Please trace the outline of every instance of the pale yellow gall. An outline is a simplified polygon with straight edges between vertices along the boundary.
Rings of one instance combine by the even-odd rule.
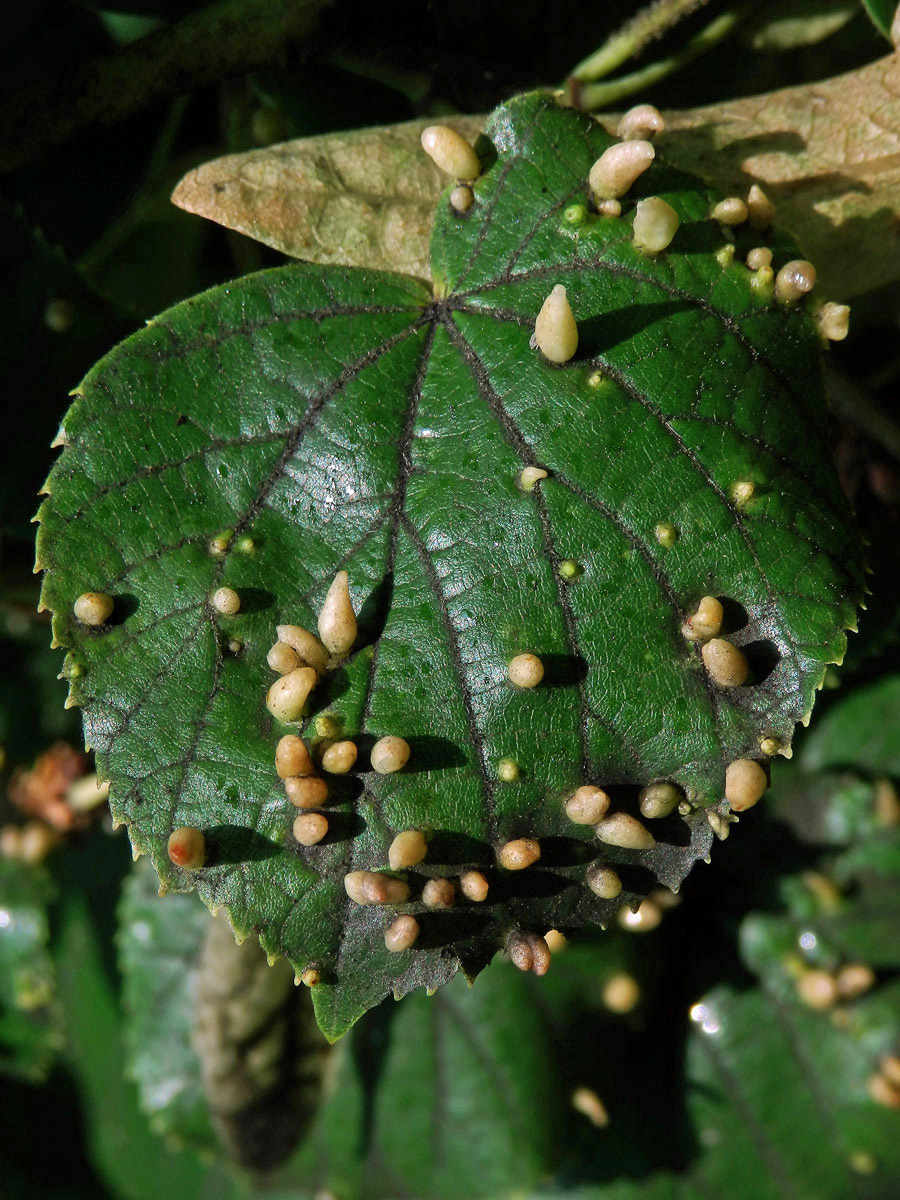
[[[664,131],[665,123],[661,113],[656,107],[650,104],[643,103],[632,107],[621,117],[616,134],[622,141],[633,140],[650,140],[656,135]]]
[[[585,882],[589,889],[599,898],[609,900],[615,899],[622,892],[622,885],[621,880],[617,872],[611,868],[595,864],[587,870]]]
[[[212,537],[208,545],[209,551],[215,558],[223,558],[227,550],[233,534],[232,530],[228,529],[220,532]]]
[[[624,907],[618,911],[617,918],[620,927],[629,932],[646,933],[653,931],[660,925],[663,915],[663,909],[653,900],[648,898],[642,901],[636,913]]]
[[[266,705],[271,714],[277,719],[286,723],[298,720],[301,716],[308,697],[318,681],[317,673],[311,667],[301,667],[291,671],[277,680],[269,688],[266,699]]]
[[[389,864],[392,870],[403,870],[421,863],[425,859],[427,852],[427,843],[423,834],[417,830],[406,830],[396,835],[389,848],[388,855]]]
[[[815,315],[820,334],[827,340],[834,341],[842,341],[848,336],[850,312],[849,306],[826,301]]]
[[[658,197],[651,197],[637,202],[633,222],[633,242],[638,249],[651,254],[660,253],[670,245],[679,227],[679,218],[677,212],[665,201]]]
[[[330,586],[318,618],[318,632],[322,643],[331,654],[340,657],[345,655],[350,651],[357,636],[357,623],[349,592],[349,579],[346,571],[339,571]]]
[[[880,1073],[874,1073],[867,1081],[867,1089],[870,1097],[873,1101],[881,1106],[893,1109],[900,1108],[900,1089],[893,1084]]]
[[[729,197],[715,204],[711,214],[712,218],[722,224],[729,226],[739,225],[747,221],[749,213],[746,203],[738,197]]]
[[[468,211],[474,202],[474,194],[471,188],[465,185],[461,185],[454,188],[450,194],[450,204],[454,211],[458,213],[464,213]]]
[[[300,813],[295,819],[293,825],[293,835],[298,843],[306,847],[318,844],[324,838],[328,831],[328,822],[326,817],[318,813]]]
[[[666,782],[658,782],[645,787],[639,794],[639,806],[642,816],[648,819],[657,819],[669,816],[684,798],[684,792],[676,785]]]
[[[298,735],[286,735],[278,741],[275,752],[275,765],[278,776],[283,779],[298,776],[307,776],[313,774],[314,768],[310,754],[303,740]]]
[[[714,638],[704,644],[701,652],[704,664],[710,679],[717,685],[724,688],[738,687],[745,683],[749,675],[749,665],[742,651],[726,639]]]
[[[619,218],[623,209],[620,201],[616,199],[603,199],[595,201],[598,214],[602,216]]]
[[[335,740],[339,738],[342,728],[341,719],[333,714],[322,714],[316,717],[314,725],[316,734],[319,738]]]
[[[285,778],[284,783],[286,794],[293,805],[298,808],[305,809],[317,808],[324,804],[327,799],[329,790],[326,782],[319,777],[310,775],[309,776]]]
[[[529,868],[540,859],[541,852],[539,842],[532,838],[518,838],[507,843],[498,851],[497,858],[499,866],[507,870],[521,870]]]
[[[358,750],[356,744],[351,740],[341,740],[328,746],[322,755],[321,762],[322,768],[330,774],[344,774],[351,770],[355,764],[358,756]]]
[[[451,880],[444,878],[434,878],[427,881],[423,889],[421,898],[424,905],[429,908],[444,909],[452,907],[454,902],[456,889]]]
[[[71,784],[65,792],[66,804],[76,812],[87,812],[91,811],[108,800],[110,786],[108,781],[100,782],[96,773],[92,773],[82,777]]]
[[[306,968],[299,977],[299,981],[307,987],[314,987],[321,983],[321,974],[319,970],[315,968]]]
[[[231,616],[239,612],[241,606],[240,597],[234,589],[227,587],[220,587],[211,595],[211,603],[216,612],[222,615]]]
[[[606,844],[628,849],[649,850],[656,845],[655,838],[639,820],[625,813],[616,813],[607,817],[596,826],[595,831],[597,837]]]
[[[544,677],[544,665],[536,655],[529,653],[523,653],[513,657],[508,666],[508,676],[511,683],[518,688],[527,689],[536,687]]]
[[[228,640],[228,648],[229,652],[235,655],[239,654],[243,647],[243,643],[241,639],[233,638]]]
[[[649,168],[655,156],[653,145],[647,139],[634,139],[618,143],[608,148],[591,167],[588,180],[591,191],[596,201],[607,199],[616,199],[625,195],[639,176]]]
[[[753,497],[756,491],[756,484],[751,480],[738,480],[733,483],[729,490],[730,499],[740,508],[746,505]]]
[[[112,597],[103,593],[89,592],[83,594],[76,599],[73,606],[74,615],[82,623],[89,626],[98,626],[104,624],[112,614],[114,606]]]
[[[276,642],[269,650],[267,656],[267,665],[279,674],[284,675],[304,665],[303,661],[292,647],[282,642]]]
[[[198,827],[178,827],[170,834],[167,844],[167,851],[170,861],[177,866],[185,870],[193,871],[202,868],[206,859],[206,844],[204,834]]]
[[[566,937],[558,929],[550,929],[545,933],[544,938],[551,955],[555,956],[563,952],[566,948],[568,943]]]
[[[514,760],[510,758],[502,758],[497,765],[497,777],[502,782],[508,783],[517,782],[520,777],[520,769],[518,763]]]
[[[632,1011],[637,1005],[640,999],[640,988],[633,976],[620,971],[609,978],[602,989],[601,998],[604,1005],[609,1010],[618,1014],[626,1014]]]
[[[479,158],[471,144],[457,132],[445,125],[433,125],[425,128],[421,135],[421,145],[425,152],[440,169],[450,175],[463,180],[472,180],[478,177],[480,170]]]
[[[748,268],[755,271],[763,267],[770,267],[772,262],[772,251],[766,247],[757,247],[751,249],[747,254],[745,261]]]
[[[565,804],[566,814],[570,820],[577,824],[584,825],[595,825],[605,816],[610,804],[610,797],[603,789],[590,785],[583,785],[577,789]]]
[[[789,304],[797,301],[805,295],[812,291],[816,281],[816,271],[812,263],[805,260],[792,260],[783,266],[778,272],[775,278],[775,298],[781,303]]]
[[[409,888],[405,881],[380,873],[365,871],[355,871],[344,876],[344,885],[346,893],[351,900],[360,905],[404,904],[409,896]]]
[[[764,794],[768,784],[766,773],[760,764],[750,759],[738,759],[729,764],[726,769],[725,788],[725,796],[733,811],[742,812],[754,806]]]
[[[781,740],[773,736],[766,736],[761,739],[759,745],[761,752],[768,757],[772,757],[779,753],[783,747]]]
[[[895,1086],[900,1087],[900,1058],[895,1053],[882,1058],[880,1062],[880,1070],[882,1075]]]
[[[482,872],[471,870],[461,874],[459,878],[459,885],[460,891],[465,898],[476,903],[481,903],[487,898],[489,891],[489,882]]]
[[[539,481],[548,477],[548,472],[544,469],[532,466],[523,469],[519,474],[517,480],[519,487],[524,491],[531,491]]]
[[[758,184],[752,184],[749,190],[747,198],[747,206],[750,224],[754,229],[763,229],[768,227],[774,219],[776,210],[764,191]]]
[[[544,302],[535,322],[534,335],[534,344],[550,362],[557,364],[568,362],[575,355],[578,345],[578,334],[577,325],[567,297],[566,288],[560,284],[556,284]]]
[[[420,931],[419,922],[412,915],[401,915],[394,920],[384,933],[384,940],[387,950],[393,953],[399,953],[412,947],[418,938]]]
[[[401,770],[407,763],[411,753],[409,744],[402,738],[397,736],[387,736],[378,740],[372,748],[370,756],[371,768],[379,774],[390,774]]]
[[[672,548],[677,540],[678,532],[675,526],[669,522],[659,522],[654,529],[654,536],[656,540],[663,548],[668,549]]]
[[[712,596],[703,596],[699,602],[695,611],[686,618],[682,625],[682,634],[688,641],[701,642],[706,641],[716,636],[720,631],[724,614],[723,606],[717,598]]]
[[[838,993],[841,999],[848,1000],[856,999],[874,986],[876,979],[874,971],[867,964],[857,963],[845,964],[836,974],[836,982]],[[900,1083],[900,1076],[894,1082]]]
[[[306,665],[312,667],[321,675],[326,671],[329,656],[328,651],[319,639],[309,631],[300,626],[288,624],[282,624],[276,626],[278,640],[293,649],[300,659],[300,665]]]
[[[589,1088],[583,1086],[575,1089],[571,1097],[571,1104],[574,1109],[583,1115],[597,1128],[605,1128],[609,1123],[609,1116],[605,1105],[596,1092]]]

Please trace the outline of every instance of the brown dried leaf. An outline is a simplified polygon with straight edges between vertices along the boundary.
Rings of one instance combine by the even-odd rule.
[[[821,292],[842,300],[900,278],[900,59],[890,56],[859,70],[824,82],[692,110],[669,112],[661,149],[668,162],[701,175],[726,192],[745,192],[753,181],[760,184],[777,207],[777,221],[796,238],[818,269]],[[217,160],[192,171],[179,185],[172,198],[179,206],[249,235],[292,256],[326,264],[356,265],[401,271],[429,280],[428,248],[435,198],[448,181],[420,149],[419,138],[425,119],[399,125],[301,140]],[[471,140],[478,136],[484,117],[453,117],[451,124]],[[607,115],[597,118],[614,133],[618,116]]]
[[[252,237],[288,255],[322,264],[353,265],[403,272],[427,280],[431,277],[428,253],[435,199],[449,180],[420,149],[420,133],[431,121],[423,119],[398,125],[297,140],[216,160],[191,171],[178,185],[171,199],[176,205]],[[480,133],[484,117],[454,117],[448,123],[471,141]]]

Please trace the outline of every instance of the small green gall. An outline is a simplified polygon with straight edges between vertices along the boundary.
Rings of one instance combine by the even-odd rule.
[[[454,130],[444,125],[433,125],[425,128],[421,135],[421,146],[439,169],[460,180],[472,180],[477,178],[480,172],[480,165],[478,157],[474,149],[467,140]]]
[[[330,586],[318,618],[318,632],[322,643],[331,654],[340,657],[346,655],[352,647],[357,637],[357,623],[349,592],[349,579],[346,571],[339,571]]]
[[[608,148],[591,167],[588,180],[590,189],[595,200],[616,199],[625,195],[639,176],[649,168],[655,156],[653,145],[647,139],[635,139],[618,143]]]
[[[650,197],[637,203],[633,221],[633,240],[636,247],[646,253],[654,254],[665,250],[671,243],[679,227],[679,218],[677,212],[665,201],[658,197]]]
[[[774,281],[775,277],[773,269],[769,266],[760,266],[754,273],[750,280],[750,289],[759,299],[767,303],[771,300],[774,294]]]
[[[249,555],[255,552],[256,548],[256,543],[252,536],[246,534],[239,537],[236,542],[234,548],[237,552],[245,555]]]
[[[542,661],[535,655],[531,653],[523,653],[513,657],[508,666],[508,678],[515,687],[522,689],[530,689],[536,687],[542,680],[544,676],[544,667]]]
[[[565,209],[562,216],[563,223],[572,227],[577,227],[583,224],[587,220],[588,214],[587,208],[582,204],[572,204]]]
[[[604,383],[604,377],[602,371],[593,371],[587,380],[587,386],[593,390],[597,389]]]
[[[665,123],[661,113],[654,105],[643,103],[630,108],[621,118],[617,130],[617,135],[622,141],[635,140],[643,140],[650,141],[656,135],[663,132],[665,128]]]
[[[583,572],[581,567],[576,561],[569,559],[560,561],[558,569],[559,575],[564,579],[572,581],[577,578]]]
[[[342,730],[342,724],[340,718],[334,715],[325,713],[316,717],[315,722],[315,730],[316,734],[319,738],[338,739]]]
[[[105,624],[113,612],[114,604],[112,597],[104,593],[89,592],[83,594],[76,599],[73,606],[74,615],[82,624],[94,627]]]
[[[420,931],[419,924],[415,917],[407,914],[398,917],[389,925],[384,934],[384,940],[387,950],[393,953],[398,953],[411,948],[418,938]]]
[[[751,480],[739,480],[732,484],[729,490],[730,499],[739,507],[745,506],[754,496],[756,491],[756,484]]]
[[[555,364],[562,364],[572,359],[578,347],[578,334],[577,325],[567,297],[566,288],[560,284],[556,284],[543,304],[535,322],[533,343],[549,361]]]
[[[234,589],[227,587],[220,587],[212,594],[211,603],[216,612],[222,615],[231,616],[236,614],[240,611],[241,603],[239,595]]]
[[[674,545],[678,537],[678,531],[672,523],[668,522],[659,522],[654,529],[654,536],[657,542],[665,549],[671,549]]]
[[[638,850],[650,850],[657,844],[655,838],[639,820],[622,812],[609,815],[595,827],[595,834],[604,843],[622,848]]]
[[[209,551],[215,558],[222,558],[226,553],[233,534],[233,530],[226,529],[213,536],[209,543]]]
[[[714,256],[718,264],[724,269],[730,267],[734,261],[735,255],[735,249],[734,245],[730,243],[726,243],[715,252]]]
[[[372,748],[370,756],[371,768],[379,774],[390,774],[401,770],[407,763],[411,752],[409,744],[402,738],[397,736],[387,736],[378,740]]]
[[[726,639],[714,638],[704,644],[701,651],[704,664],[710,679],[720,687],[729,688],[741,686],[746,683],[749,673],[749,665],[742,651]]]
[[[733,811],[742,812],[754,806],[762,797],[768,785],[767,774],[760,764],[750,759],[739,759],[730,763],[726,769],[725,784],[725,796]]]

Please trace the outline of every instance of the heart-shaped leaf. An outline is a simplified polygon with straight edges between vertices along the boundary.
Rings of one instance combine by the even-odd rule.
[[[618,903],[635,903],[656,880],[675,889],[712,837],[704,809],[722,801],[726,765],[790,740],[830,662],[840,658],[862,584],[858,545],[827,456],[815,326],[802,307],[776,308],[740,260],[759,234],[738,234],[738,251],[709,215],[714,196],[689,177],[656,163],[633,188],[621,219],[590,211],[587,173],[611,139],[585,116],[533,95],[508,103],[490,119],[472,206],[462,213],[440,200],[432,245],[433,295],[415,281],[370,271],[296,266],[250,277],[174,308],[110,354],[85,380],[60,434],[66,447],[49,480],[37,553],[57,641],[70,648],[65,669],[101,769],[112,778],[111,806],[170,887],[197,889],[313,981],[321,1027],[334,1038],[387,992],[445,983],[461,965],[473,975],[513,933],[606,922]],[[362,751],[355,772],[330,777],[327,838],[307,848],[291,838],[292,807],[274,770],[274,748],[285,727],[266,710],[267,654],[281,622],[313,627],[336,571],[347,571],[360,635],[312,693],[307,738],[322,714]],[[585,782],[611,789],[614,810],[634,818],[639,788],[662,779],[683,789],[681,809],[654,824],[655,842],[642,849],[598,843],[591,827],[569,821],[562,801]],[[428,855],[407,876],[421,935],[413,948],[391,953],[381,937],[397,912],[348,900],[345,875],[386,869],[392,838],[406,828],[428,832]],[[706,593],[724,599],[723,636],[742,648],[752,671],[745,686],[719,687],[681,624]],[[536,316],[551,289],[566,287],[581,339],[576,356],[560,367],[529,345]],[[659,194],[682,222],[669,251],[647,256],[631,240],[632,200]],[[434,909],[419,900],[428,877],[480,870],[490,883],[487,900]],[[203,829],[208,853],[197,873],[174,867],[165,853],[170,832],[181,825]],[[382,735],[405,737],[412,751],[406,769],[386,775],[369,769],[369,750]],[[601,899],[583,883],[592,862],[617,868],[625,886],[617,900]],[[537,838],[541,861],[517,872],[497,864],[504,843]],[[511,659],[536,653],[546,670],[540,687],[518,688],[506,675]],[[88,626],[72,610],[85,591],[113,596],[111,619]],[[226,616],[210,599],[220,585],[236,590],[241,609]],[[778,268],[796,249],[771,238]]]

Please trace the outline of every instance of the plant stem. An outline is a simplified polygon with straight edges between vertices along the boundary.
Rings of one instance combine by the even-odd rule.
[[[226,76],[244,73],[270,60],[288,41],[306,38],[315,30],[320,12],[331,5],[334,0],[219,0],[211,5],[79,69],[73,75],[51,85],[44,78],[28,90],[17,94],[0,112],[0,171],[10,171],[81,132],[115,124],[164,97],[185,93]]]
[[[682,68],[729,36],[745,15],[745,9],[735,9],[722,14],[706,26],[676,53],[629,74],[613,80],[588,85],[580,89],[578,96],[579,106],[587,110],[595,110],[607,107],[648,88]]]
[[[648,42],[660,36],[680,21],[707,3],[709,0],[658,0],[642,10],[616,32],[595,52],[576,66],[570,73],[570,77],[580,83],[586,83],[603,78],[640,52]]]

